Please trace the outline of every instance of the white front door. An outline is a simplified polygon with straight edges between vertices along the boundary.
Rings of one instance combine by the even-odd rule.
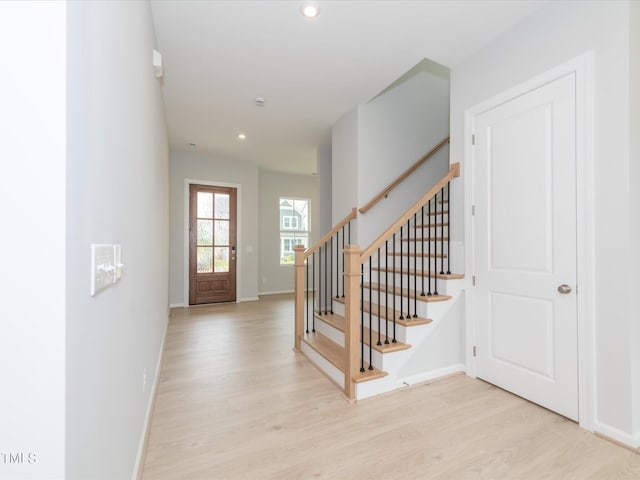
[[[576,267],[576,115],[575,72],[528,91],[475,116],[473,120],[475,139],[473,172],[475,213],[474,220],[475,313],[476,373],[478,377],[572,419],[578,420],[578,401]]]

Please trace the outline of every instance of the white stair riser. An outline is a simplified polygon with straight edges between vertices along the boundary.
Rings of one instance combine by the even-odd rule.
[[[342,388],[344,385],[344,375],[341,371],[312,348],[304,342],[301,342],[301,351],[321,370],[339,386]]]

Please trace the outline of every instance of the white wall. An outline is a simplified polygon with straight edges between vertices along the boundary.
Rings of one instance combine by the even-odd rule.
[[[594,103],[595,115],[595,163],[593,192],[596,207],[593,213],[595,228],[595,270],[594,287],[596,351],[596,429],[629,441],[632,430],[631,350],[640,348],[638,337],[632,337],[631,318],[638,318],[639,311],[631,311],[631,297],[635,295],[626,279],[631,277],[630,233],[631,203],[629,179],[630,167],[629,142],[629,3],[625,1],[615,2],[551,2],[551,3],[471,58],[451,70],[451,157],[457,159],[463,158],[464,111],[482,101],[592,49],[594,53],[595,93]],[[462,218],[457,217],[459,221],[454,224],[454,239],[462,238]],[[462,181],[454,192],[459,202],[462,195]],[[465,176],[463,167],[462,180],[469,181]]]
[[[161,83],[155,76],[151,61],[155,40],[149,2],[68,2],[68,43],[67,284],[67,377],[66,466],[68,479],[123,479],[132,477],[151,399],[151,385],[155,376],[167,320],[168,300],[168,150]],[[90,247],[92,243],[121,243],[125,275],[118,284],[92,297],[90,293]],[[147,384],[143,393],[143,374],[146,370]],[[48,77],[49,72],[41,70],[40,74]]]
[[[319,146],[317,149],[316,156],[317,180],[317,189],[318,201],[320,205],[318,209],[318,239],[333,228],[332,219],[332,157],[331,144]]]
[[[66,65],[66,4],[62,2],[41,2],[36,5],[23,2],[0,2],[0,135],[3,139],[2,172],[0,176],[0,217],[3,233],[0,237],[0,250],[4,252],[0,288],[0,305],[2,332],[0,336],[0,364],[2,368],[0,403],[0,451],[4,454],[23,454],[23,463],[11,463],[7,457],[0,455],[0,478],[22,479],[27,478],[56,479],[64,478],[65,372],[64,368],[65,336],[65,97]],[[29,453],[35,454],[36,463],[29,463]]]
[[[629,53],[630,65],[630,104],[629,108],[630,116],[630,182],[629,189],[631,193],[630,204],[630,218],[631,236],[630,240],[631,256],[631,264],[637,267],[629,269],[632,276],[630,284],[631,291],[637,293],[631,296],[631,305],[632,333],[628,339],[632,342],[631,349],[633,357],[632,379],[634,383],[633,404],[635,408],[634,415],[634,429],[636,441],[640,445],[640,344],[640,296],[636,294],[640,291],[640,243],[640,2],[635,1],[630,4],[631,14],[629,18],[630,32],[630,49]]]
[[[425,60],[393,86],[367,104],[360,106],[358,110],[357,193],[358,207],[362,207],[396,178],[447,136],[449,132],[449,73],[447,68]],[[396,219],[422,196],[432,185],[446,174],[449,164],[448,148],[444,147],[391,193],[370,210],[358,217],[358,240],[361,247],[365,248]]]
[[[332,213],[332,226],[336,224],[350,212],[352,208],[357,207],[358,198],[357,193],[358,158],[358,108],[356,107],[341,117],[334,125],[332,129],[332,201],[331,205]],[[357,232],[352,229],[352,243],[357,243]]]
[[[280,265],[279,198],[286,197],[311,200],[311,229],[310,246],[318,236],[318,202],[316,178],[312,176],[287,174],[272,171],[260,170],[259,174],[258,231],[259,275],[259,294],[293,292],[294,286],[294,267],[290,265]]]
[[[257,299],[258,293],[258,167],[250,163],[220,159],[196,152],[191,153],[171,151],[171,197],[170,282],[170,305],[183,305],[188,291],[185,287],[185,272],[189,272],[185,263],[186,203],[185,179],[194,180],[222,185],[239,186],[238,199],[238,246],[237,301]]]

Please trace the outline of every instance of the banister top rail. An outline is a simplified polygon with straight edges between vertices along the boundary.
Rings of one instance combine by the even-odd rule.
[[[391,183],[383,190],[365,205],[358,210],[361,214],[365,213],[378,203],[382,199],[387,197],[390,192],[394,189],[437,152],[445,145],[449,143],[450,138],[448,136],[438,144]]]
[[[460,176],[460,163],[455,163],[450,166],[449,173],[439,181],[422,197],[388,228],[361,253],[361,263],[369,257],[390,238],[393,234],[399,230],[400,226],[404,224],[409,220],[421,209],[423,205],[437,194],[451,179]]]
[[[305,258],[309,256],[317,250],[323,244],[327,241],[341,229],[345,225],[357,217],[357,209],[353,208],[349,214],[345,217],[325,235],[313,244],[310,248],[305,251]]]

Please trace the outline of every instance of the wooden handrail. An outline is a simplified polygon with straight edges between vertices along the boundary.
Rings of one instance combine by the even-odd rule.
[[[450,166],[449,173],[439,181],[422,197],[388,228],[368,247],[362,253],[360,258],[361,264],[365,261],[396,232],[416,213],[448,183],[451,179],[460,176],[460,163],[455,163]]]
[[[313,244],[310,248],[305,251],[305,259],[318,249],[323,244],[327,241],[334,235],[345,225],[353,219],[357,218],[357,209],[353,208],[349,214],[345,217],[335,226],[326,234],[320,239]]]
[[[360,214],[364,214],[381,200],[387,197],[390,192],[394,189],[430,158],[441,149],[444,145],[448,144],[450,140],[449,135],[437,145],[397,178],[383,190],[365,205],[359,209]]]

